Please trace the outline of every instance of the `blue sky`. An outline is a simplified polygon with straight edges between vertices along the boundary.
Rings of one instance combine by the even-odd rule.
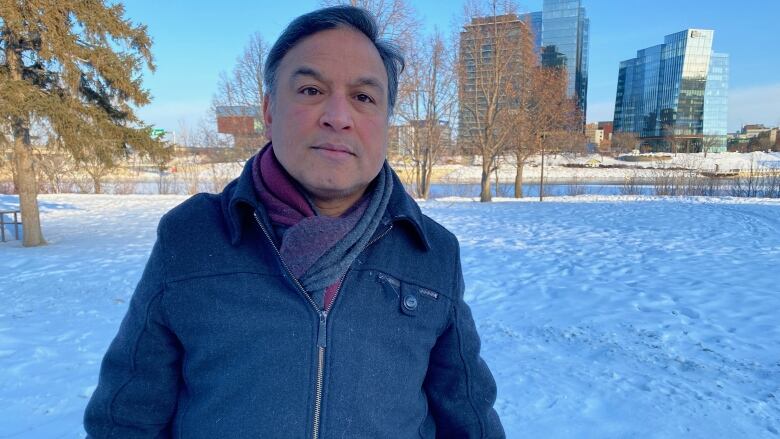
[[[780,0],[709,1],[701,0],[661,0],[641,1],[583,0],[591,22],[588,109],[588,121],[612,120],[619,62],[635,56],[636,50],[662,43],[665,35],[689,28],[715,29],[714,50],[730,54],[731,69],[728,131],[736,131],[743,123],[762,123],[775,126],[780,123]],[[125,2],[127,19],[146,24],[154,42],[153,50],[158,71],[144,74],[144,84],[154,96],[153,102],[139,111],[139,115],[147,122],[169,130],[179,130],[182,124],[193,126],[206,114],[221,71],[230,71],[252,33],[259,32],[270,45],[287,23],[295,17],[318,7],[318,0],[270,1],[223,0],[219,2],[170,0],[166,1],[130,0]],[[447,34],[454,32],[462,14],[462,1],[407,0],[430,31],[436,26]],[[519,4],[521,12],[541,10],[542,0],[525,0]]]

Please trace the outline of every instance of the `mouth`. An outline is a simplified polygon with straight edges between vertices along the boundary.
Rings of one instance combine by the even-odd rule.
[[[328,153],[345,154],[355,156],[357,155],[346,145],[327,143],[317,145],[311,147],[316,150],[320,150]]]

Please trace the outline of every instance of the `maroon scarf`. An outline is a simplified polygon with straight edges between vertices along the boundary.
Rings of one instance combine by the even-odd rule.
[[[365,196],[340,217],[335,218],[317,215],[309,202],[275,156],[272,146],[269,142],[253,159],[252,169],[254,185],[257,196],[265,207],[272,222],[277,239],[281,241],[280,252],[282,259],[295,277],[299,278],[327,251],[352,230],[365,211],[369,197]],[[322,309],[327,309],[334,299],[340,285],[340,280],[326,288],[324,292],[311,291],[312,297]]]

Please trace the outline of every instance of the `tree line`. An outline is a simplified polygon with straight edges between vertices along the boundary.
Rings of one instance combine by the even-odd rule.
[[[46,0],[0,0],[0,150],[11,150],[10,157],[0,156],[0,164],[12,169],[14,187],[20,196],[25,246],[45,244],[40,225],[37,198],[40,178],[46,175],[45,167],[64,168],[66,164],[48,163],[62,157],[77,170],[90,176],[95,191],[99,193],[101,177],[128,157],[138,157],[163,167],[172,156],[172,149],[152,133],[152,128],[135,115],[134,109],[150,103],[150,94],[142,85],[142,68],[154,71],[152,43],[145,26],[127,20],[122,3],[111,4],[103,0],[65,0],[54,3]],[[400,45],[407,56],[407,67],[401,78],[391,137],[395,148],[390,151],[409,173],[414,196],[429,197],[434,167],[446,155],[476,156],[482,168],[481,201],[491,200],[491,175],[496,173],[502,158],[512,156],[516,165],[515,196],[523,196],[523,166],[532,155],[559,151],[562,146],[574,149],[584,146],[583,121],[574,100],[566,96],[566,73],[563,66],[542,66],[529,22],[506,25],[507,16],[517,22],[517,8],[509,3],[469,1],[464,8],[462,27],[449,37],[438,30],[425,33],[416,13],[407,0],[351,0],[351,4],[365,8],[377,15],[383,35]],[[232,70],[220,75],[208,116],[195,128],[181,126],[176,143],[183,146],[229,146],[230,139],[216,131],[216,108],[224,105],[261,106],[264,93],[262,72],[269,45],[258,32],[252,35]],[[463,36],[475,19],[484,22],[470,39]],[[459,132],[459,120],[465,117],[473,122],[467,132]],[[235,153],[247,159],[256,149],[248,148]],[[36,145],[58,154],[36,155]],[[323,1],[324,6],[343,2]]]

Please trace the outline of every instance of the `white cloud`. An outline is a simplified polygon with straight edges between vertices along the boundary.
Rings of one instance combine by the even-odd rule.
[[[780,125],[780,83],[776,84],[738,88],[729,90],[728,127],[729,132],[733,132],[739,130],[744,124],[753,123],[760,123],[769,126],[776,126]]]

